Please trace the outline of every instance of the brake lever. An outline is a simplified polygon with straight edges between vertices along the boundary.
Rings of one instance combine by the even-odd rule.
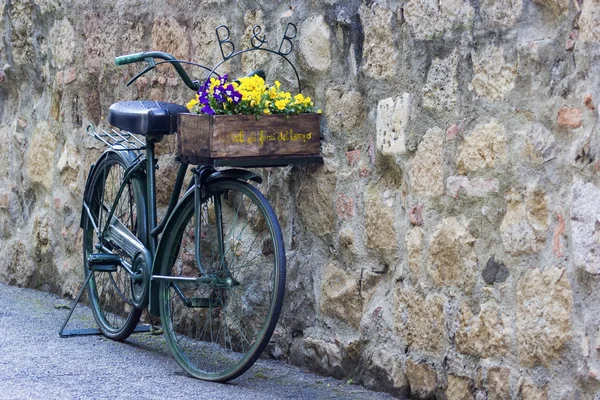
[[[133,83],[139,78],[146,73],[155,68],[157,64],[156,63],[153,57],[148,57],[144,59],[148,64],[148,66],[143,70],[132,78],[125,86],[129,86]]]

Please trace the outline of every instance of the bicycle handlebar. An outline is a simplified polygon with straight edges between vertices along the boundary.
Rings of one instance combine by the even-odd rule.
[[[119,66],[134,63],[146,61],[148,63],[148,67],[143,71],[131,80],[128,84],[131,83],[148,71],[156,66],[154,59],[155,58],[163,59],[169,61],[174,67],[186,85],[192,90],[197,91],[200,85],[197,81],[192,81],[176,58],[170,54],[158,51],[150,51],[146,52],[136,53],[115,57],[115,64]]]
[[[141,53],[137,53],[119,56],[115,58],[115,64],[119,66],[143,61],[148,57],[152,57],[149,53],[143,52]]]

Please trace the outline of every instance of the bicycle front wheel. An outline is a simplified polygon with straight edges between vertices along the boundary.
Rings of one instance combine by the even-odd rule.
[[[256,188],[244,182],[225,180],[209,184],[201,201],[201,218],[195,218],[194,195],[186,197],[171,231],[163,235],[167,241],[160,274],[174,278],[161,281],[160,290],[161,319],[167,342],[176,360],[187,373],[196,378],[223,382],[241,375],[256,361],[268,343],[277,323],[284,295],[285,279],[285,254],[282,234],[272,207]],[[202,274],[197,263],[198,259],[206,273]],[[196,258],[196,246],[200,252]],[[200,240],[196,244],[196,234]]]
[[[108,223],[109,210],[116,203],[114,215],[125,227],[135,234],[141,226],[140,221],[144,214],[143,202],[141,196],[142,189],[137,181],[124,182],[124,189],[119,199],[117,196],[125,175],[125,171],[129,166],[128,160],[118,153],[109,153],[98,162],[90,181],[91,185],[86,192],[85,202],[89,209],[90,215],[84,211],[83,228],[83,246],[84,268],[86,278],[91,274],[88,289],[88,296],[94,317],[102,333],[107,337],[114,340],[124,340],[133,332],[143,310],[135,308],[132,299],[132,291],[135,285],[126,270],[119,266],[115,271],[95,271],[91,269],[88,262],[90,255],[95,253],[110,254],[117,254],[130,264],[134,263],[131,258],[98,236],[98,230],[103,230]]]

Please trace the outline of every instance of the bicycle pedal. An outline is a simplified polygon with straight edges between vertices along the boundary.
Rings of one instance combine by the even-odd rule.
[[[87,261],[88,263],[88,267],[91,271],[100,272],[116,272],[118,267],[121,263],[121,256],[114,254],[110,254],[96,253],[89,256]]]

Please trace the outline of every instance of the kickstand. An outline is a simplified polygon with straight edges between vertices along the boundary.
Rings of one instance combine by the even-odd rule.
[[[90,280],[92,276],[92,273],[89,273],[84,285],[79,292],[76,298],[70,308],[70,311],[63,324],[58,334],[62,338],[73,336],[97,335],[101,335],[103,333],[97,328],[93,328],[79,329],[69,330],[65,331],[65,328],[69,321],[75,309],[81,298],[84,291],[88,285]],[[148,325],[138,325],[134,331],[134,333],[143,332],[151,332],[153,327]]]

